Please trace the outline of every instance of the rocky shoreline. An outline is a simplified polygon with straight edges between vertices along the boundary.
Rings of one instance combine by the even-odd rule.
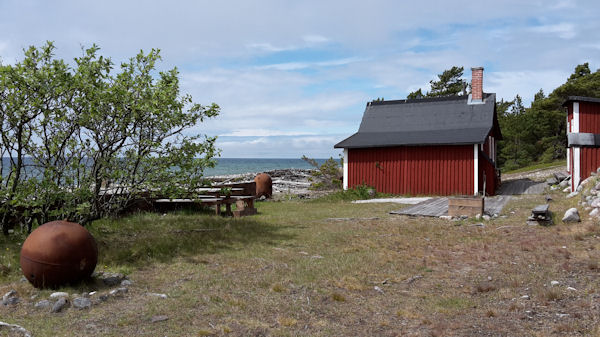
[[[253,182],[255,177],[260,173],[266,173],[272,178],[273,195],[274,199],[282,198],[287,195],[292,196],[297,196],[303,198],[309,198],[319,194],[321,194],[309,189],[311,183],[310,179],[314,170],[308,169],[279,169],[262,172],[252,172],[240,174],[209,176],[208,179],[215,183],[234,183]]]

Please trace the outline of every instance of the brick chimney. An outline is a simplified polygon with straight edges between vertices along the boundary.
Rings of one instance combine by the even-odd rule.
[[[471,102],[482,102],[483,98],[483,73],[484,67],[471,67],[472,73],[472,78],[471,83],[472,95]]]

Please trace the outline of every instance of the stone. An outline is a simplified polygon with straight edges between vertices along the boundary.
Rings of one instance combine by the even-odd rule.
[[[554,177],[557,181],[561,182],[568,178],[570,176],[567,173],[563,172],[556,172],[555,174],[554,172]]]
[[[379,287],[378,286],[374,286],[374,290],[382,294],[384,294],[383,290]]]
[[[125,278],[126,277],[122,274],[118,273],[104,273],[102,277],[102,281],[105,285],[110,286],[116,286],[120,284]]]
[[[566,290],[571,291],[576,291],[578,290],[574,288],[569,286],[569,287],[566,288]]]
[[[569,193],[566,197],[567,199],[570,198],[577,196],[580,193],[577,191],[576,191]]]
[[[569,208],[565,213],[562,219],[563,222],[578,222],[580,221],[580,217],[577,208]]]
[[[122,287],[115,289],[110,291],[109,294],[113,296],[119,297],[122,296],[128,292],[128,288]]]
[[[560,284],[560,282],[554,280],[550,282],[551,287],[552,286],[556,286]]]
[[[126,279],[122,281],[120,285],[123,286],[129,286],[133,284],[133,282],[129,280]]]
[[[108,299],[108,295],[104,294],[103,294],[98,297],[98,301],[103,302],[107,300]]]
[[[164,315],[156,315],[151,318],[151,322],[154,323],[168,320],[169,319],[168,316]]]
[[[483,220],[488,221],[492,220],[490,219],[492,218],[488,215],[484,215],[482,216]]]
[[[546,182],[549,185],[554,185],[560,182],[554,177],[551,177],[547,179]]]
[[[599,182],[594,186],[594,190],[598,190],[596,191],[600,190],[600,182]]]
[[[90,299],[85,297],[78,297],[74,299],[73,299],[72,303],[73,307],[77,308],[78,309],[87,309],[91,307],[92,303]]]
[[[66,298],[64,297],[60,297],[53,305],[51,311],[53,313],[57,313],[61,311],[68,306],[68,302]]]
[[[438,217],[441,219],[446,220],[451,220],[452,218],[452,217],[447,215],[443,215]]]
[[[600,214],[600,210],[597,208],[595,208],[588,214],[593,217],[598,217]]]
[[[69,297],[69,294],[65,292],[55,292],[50,295],[50,299],[65,298]]]
[[[563,180],[565,181],[562,181],[559,185],[560,188],[564,188],[569,186],[569,181],[567,180]]]
[[[528,295],[524,295],[520,297],[522,298],[521,299],[529,300],[530,298],[530,296]]]
[[[19,298],[17,292],[13,289],[3,295],[2,300],[2,304],[5,305],[13,305],[18,303],[19,302]]]
[[[38,302],[34,305],[34,308],[39,309],[46,309],[51,307],[51,304],[49,300],[42,300]]]
[[[572,190],[571,189],[570,187],[567,187],[563,189],[562,192],[567,193],[568,193]]]
[[[590,206],[594,208],[596,208],[600,207],[600,197],[596,198],[595,198],[590,202]]]
[[[168,298],[169,297],[165,294],[159,293],[148,293],[149,297],[150,296],[158,297],[164,299]]]

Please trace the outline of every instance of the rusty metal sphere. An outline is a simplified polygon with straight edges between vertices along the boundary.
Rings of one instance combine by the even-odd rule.
[[[33,286],[38,288],[55,287],[69,283],[74,283],[91,276],[97,263],[98,252],[96,243],[92,235],[82,226],[76,223],[64,221],[53,221],[41,225],[30,234],[23,244],[20,257],[20,262],[23,274]]]
[[[268,174],[264,173],[259,173],[254,179],[254,180],[256,184],[256,192],[255,197],[258,198],[262,196],[264,196],[268,198],[272,196],[272,180],[270,176]]]

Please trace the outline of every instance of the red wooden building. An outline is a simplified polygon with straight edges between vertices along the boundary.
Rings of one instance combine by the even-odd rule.
[[[374,187],[378,192],[415,195],[474,195],[484,192],[488,195],[494,195],[500,181],[499,172],[496,167],[496,141],[502,138],[496,115],[495,94],[483,93],[482,88],[483,68],[472,68],[472,94],[467,96],[454,96],[448,97],[368,102],[358,132],[334,146],[344,149],[344,189],[364,184]]]
[[[567,110],[567,130],[568,134],[567,163],[568,170],[571,174],[572,182],[572,192],[576,189],[582,181],[588,177],[600,167],[600,99],[596,98],[575,96],[570,96],[563,105]]]

